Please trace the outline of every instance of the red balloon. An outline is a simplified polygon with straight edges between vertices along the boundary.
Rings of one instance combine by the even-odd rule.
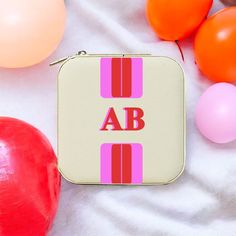
[[[196,35],[195,42],[195,54],[196,62],[202,72],[211,80],[215,82],[236,82],[236,7],[230,7],[222,10],[216,13],[207,20],[200,28]]]
[[[147,17],[150,24],[160,38],[165,40],[174,41],[183,39],[187,37],[194,32],[205,19],[212,5],[213,0],[147,0]]]
[[[22,121],[11,118],[1,117],[0,120],[0,236],[45,236],[53,221],[57,208],[59,196],[61,179],[57,167],[57,160],[54,152],[49,142],[41,132],[32,126]]]

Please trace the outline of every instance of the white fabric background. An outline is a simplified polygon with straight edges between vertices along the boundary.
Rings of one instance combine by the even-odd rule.
[[[176,182],[167,186],[145,187],[114,187],[76,186],[63,181],[62,191],[59,209],[54,225],[49,234],[51,236],[106,236],[127,235],[144,236],[148,235],[185,236],[232,236],[236,235],[236,143],[225,145],[216,145],[205,140],[198,132],[194,124],[194,111],[196,103],[200,95],[210,84],[200,73],[194,63],[191,38],[181,43],[185,56],[185,63],[182,62],[178,49],[174,43],[160,41],[148,25],[145,18],[145,0],[67,0],[68,18],[67,27],[63,41],[57,51],[49,58],[39,65],[25,69],[12,70],[0,69],[0,115],[15,117],[27,121],[41,130],[49,139],[54,147],[56,147],[56,78],[59,66],[48,68],[48,63],[63,56],[72,55],[79,50],[86,50],[90,52],[103,52],[113,53],[117,52],[148,53],[171,56],[182,64],[186,74],[187,92],[187,154],[186,169],[182,177]],[[213,9],[210,14],[223,7],[221,3],[215,1]]]

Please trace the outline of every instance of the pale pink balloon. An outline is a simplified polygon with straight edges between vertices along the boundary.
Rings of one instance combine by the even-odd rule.
[[[236,139],[236,88],[234,85],[226,83],[217,83],[208,88],[201,97],[198,103],[196,111],[196,123],[198,128],[203,136],[216,143],[227,143],[232,141]]]
[[[63,0],[47,0],[49,1],[41,0],[0,0],[0,67],[12,68],[27,67],[39,63],[50,55],[57,47],[63,36],[65,26],[66,16],[65,4]]]

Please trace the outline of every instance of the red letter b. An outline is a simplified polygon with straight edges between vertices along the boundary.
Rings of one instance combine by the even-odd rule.
[[[126,111],[126,126],[125,130],[140,130],[144,128],[145,124],[144,120],[142,118],[144,115],[144,113],[142,109],[140,108],[127,107],[123,109]]]

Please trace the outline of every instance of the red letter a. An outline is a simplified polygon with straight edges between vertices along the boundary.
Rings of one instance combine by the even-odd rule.
[[[101,129],[99,130],[107,131],[108,129],[107,130],[107,125],[111,125],[114,127],[110,130],[122,130],[122,129],[119,122],[115,112],[114,109],[115,108],[109,108],[107,115]]]

